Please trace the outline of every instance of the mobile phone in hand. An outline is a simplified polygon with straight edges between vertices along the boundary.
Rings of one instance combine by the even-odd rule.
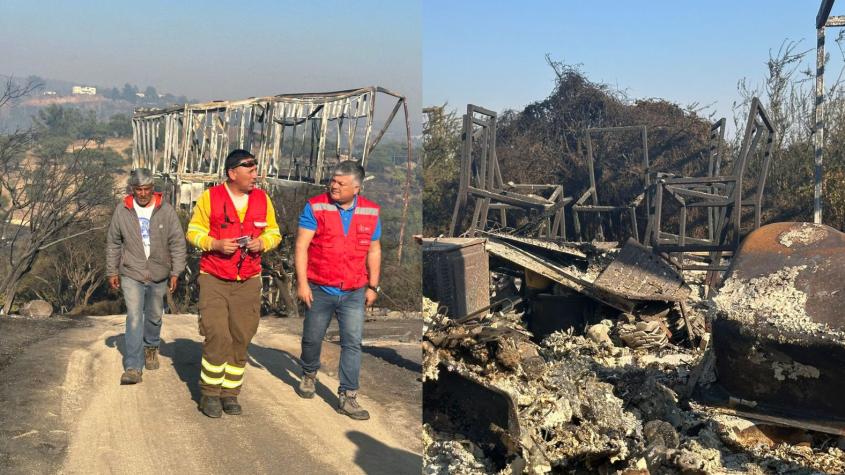
[[[250,236],[242,236],[238,238],[237,238],[236,242],[238,243],[239,247],[244,248],[245,248],[251,239]]]

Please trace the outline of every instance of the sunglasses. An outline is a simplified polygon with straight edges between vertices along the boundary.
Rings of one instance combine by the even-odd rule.
[[[251,168],[256,166],[257,162],[253,160],[248,160],[250,161],[245,161],[238,164],[231,168],[245,167],[243,168]]]

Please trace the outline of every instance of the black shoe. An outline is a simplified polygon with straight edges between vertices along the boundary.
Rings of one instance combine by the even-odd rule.
[[[229,415],[239,415],[242,413],[242,409],[241,405],[237,402],[237,397],[233,396],[223,397],[221,399],[223,413],[224,412]]]
[[[215,396],[202,396],[200,402],[200,408],[203,413],[207,416],[213,418],[218,418],[222,417],[222,407],[220,398]]]

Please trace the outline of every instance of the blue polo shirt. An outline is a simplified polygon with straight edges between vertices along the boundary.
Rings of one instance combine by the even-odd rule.
[[[306,203],[305,207],[299,218],[299,227],[313,231],[317,231],[317,222],[310,203]],[[355,210],[357,206],[357,195],[354,196],[352,206],[347,209],[341,208],[337,203],[333,203],[338,209],[343,227],[344,235],[348,234],[349,227]],[[350,291],[344,291],[337,287],[323,286],[321,284],[320,288],[327,293],[331,295],[344,295]],[[381,221],[379,217],[370,241],[376,241],[380,239],[381,231]]]

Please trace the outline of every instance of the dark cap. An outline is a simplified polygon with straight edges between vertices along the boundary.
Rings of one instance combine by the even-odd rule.
[[[225,160],[225,170],[227,171],[238,166],[241,162],[247,159],[253,159],[256,157],[249,152],[243,149],[236,149],[229,153]]]

